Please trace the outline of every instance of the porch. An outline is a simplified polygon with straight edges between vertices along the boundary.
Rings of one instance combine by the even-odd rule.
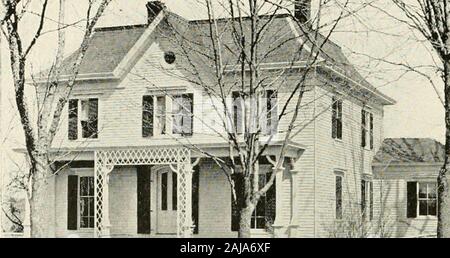
[[[60,174],[55,181],[55,200],[56,217],[55,236],[60,237],[224,237],[234,237],[238,235],[233,226],[233,209],[230,185],[223,171],[210,159],[200,155],[192,155],[190,149],[178,147],[151,147],[147,148],[123,148],[111,150],[95,150],[93,167],[75,166]],[[285,168],[278,172],[273,170],[271,155],[267,155],[267,162],[261,164],[262,174],[277,172],[273,196],[274,202],[270,230],[260,221],[265,219],[266,207],[258,208],[259,214],[254,214],[252,224],[255,237],[288,237],[294,233],[298,220],[292,211],[296,209],[295,181],[297,173],[292,167]],[[291,145],[288,160],[299,156],[299,149],[293,150]],[[67,191],[67,211],[62,210],[65,196],[57,193]],[[216,150],[210,149],[211,152],[224,151],[215,145]],[[269,148],[267,154],[274,154],[275,149]],[[76,192],[77,198],[70,197],[70,192]],[[66,223],[67,229],[61,228]]]

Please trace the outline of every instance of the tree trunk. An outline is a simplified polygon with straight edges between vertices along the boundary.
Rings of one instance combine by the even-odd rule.
[[[450,238],[450,198],[449,187],[450,183],[446,172],[450,170],[449,157],[450,159],[450,60],[446,60],[444,63],[444,71],[445,107],[445,124],[446,128],[445,143],[445,161],[443,166],[439,173],[438,180],[438,216],[437,237],[442,238]]]
[[[31,194],[29,194],[31,230],[31,238],[44,238],[52,236],[50,230],[52,229],[51,225],[53,217],[50,212],[52,212],[51,201],[50,196],[52,196],[52,190],[48,183],[48,179],[51,174],[47,160],[44,155],[37,155],[35,164],[32,168]]]
[[[238,235],[239,238],[250,238],[251,236],[251,231],[250,233],[251,225],[251,218],[254,208],[254,206],[252,205],[247,205],[247,207],[242,208],[240,212],[239,230]]]

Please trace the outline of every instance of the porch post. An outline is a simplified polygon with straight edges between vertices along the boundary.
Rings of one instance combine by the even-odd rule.
[[[25,203],[25,210],[23,226],[23,238],[31,238],[31,220],[30,205],[28,193],[26,194]]]
[[[111,236],[110,232],[111,226],[109,214],[110,211],[109,206],[109,183],[110,173],[112,169],[111,167],[111,170],[107,171],[104,175],[103,196],[103,206],[102,210],[103,214],[102,223],[102,237],[105,238],[110,238]]]
[[[274,182],[276,186],[275,197],[276,202],[275,207],[275,220],[272,226],[274,230],[274,237],[276,238],[283,237],[283,234],[279,231],[282,231],[283,227],[285,226],[282,222],[281,214],[282,214],[281,206],[282,200],[281,190],[282,186],[284,168],[275,169],[275,167],[273,170],[276,175],[275,182]]]
[[[192,166],[190,163],[190,157],[187,162],[183,162],[185,163],[180,165],[179,173],[181,174],[177,178],[178,182],[177,183],[179,195],[178,194],[179,206],[180,206],[177,211],[178,233],[178,237],[187,238],[191,238],[193,233],[192,207],[192,175],[193,171]]]
[[[298,172],[300,171],[296,170],[292,165],[290,173],[291,175],[291,218],[289,228],[290,226],[289,237],[296,237],[297,235],[299,225],[297,216],[298,212],[298,208],[297,191],[298,191],[297,187],[298,177]]]

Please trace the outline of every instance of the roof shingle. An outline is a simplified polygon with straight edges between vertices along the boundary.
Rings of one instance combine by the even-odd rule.
[[[434,139],[426,138],[388,138],[383,141],[384,142],[374,158],[374,163],[380,163],[384,164],[395,163],[435,163],[444,162],[444,145]]]

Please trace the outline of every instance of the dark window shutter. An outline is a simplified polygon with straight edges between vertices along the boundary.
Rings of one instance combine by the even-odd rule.
[[[417,216],[417,182],[407,182],[407,218],[416,218]]]
[[[78,100],[76,99],[71,99],[69,100],[68,113],[68,136],[69,140],[76,140],[78,135],[78,127],[77,129],[78,123]]]
[[[332,137],[334,140],[337,136],[337,106],[336,99],[334,98],[332,98]]]
[[[150,199],[150,188],[151,184],[150,173],[150,166],[138,166],[137,169],[137,214],[138,234],[150,234],[151,228],[151,220]]]
[[[198,234],[199,230],[199,174],[200,170],[198,165],[194,167],[194,172],[192,176],[192,216],[193,222],[195,226],[194,230],[194,234]]]
[[[154,108],[153,101],[153,96],[144,96],[143,99],[143,107],[142,128],[142,136],[145,137],[149,137],[153,136],[153,106]]]
[[[98,138],[98,99],[89,99],[89,111],[88,115],[89,121],[89,137],[94,138]]]
[[[337,134],[336,136],[338,139],[342,139],[342,130],[343,126],[342,121],[343,116],[342,113],[342,100],[338,100],[337,105],[338,110],[337,111]]]
[[[276,217],[276,179],[266,193],[266,203],[265,212],[266,222],[266,226],[268,226],[267,224],[273,225],[274,222]],[[265,185],[270,179],[273,173],[269,172],[265,175],[265,180],[263,185]],[[259,176],[262,177],[261,173]]]
[[[69,175],[68,177],[68,181],[67,198],[68,196],[67,204],[68,202],[67,211],[67,229],[70,230],[77,230],[78,228],[78,210],[77,212],[78,204],[78,176],[74,175]]]
[[[365,219],[366,215],[366,182],[365,180],[361,180],[361,206],[362,218]]]
[[[366,147],[366,113],[364,109],[361,112],[361,147]]]
[[[244,181],[244,177],[242,173],[236,173],[232,175],[233,182],[234,180],[236,195],[238,196],[236,201],[235,199],[234,201],[233,195],[231,192],[232,210],[232,220],[231,225],[232,231],[238,231],[239,229],[240,215],[241,208],[243,207],[243,200],[245,185]]]
[[[373,129],[374,131],[373,119],[373,115],[371,112],[369,116],[370,118],[370,122],[369,120],[370,126],[370,149],[373,149],[374,145],[374,134]]]
[[[173,172],[172,175],[172,210],[177,210],[177,200],[178,202],[177,195],[178,197],[177,192],[178,177],[177,173]]]

